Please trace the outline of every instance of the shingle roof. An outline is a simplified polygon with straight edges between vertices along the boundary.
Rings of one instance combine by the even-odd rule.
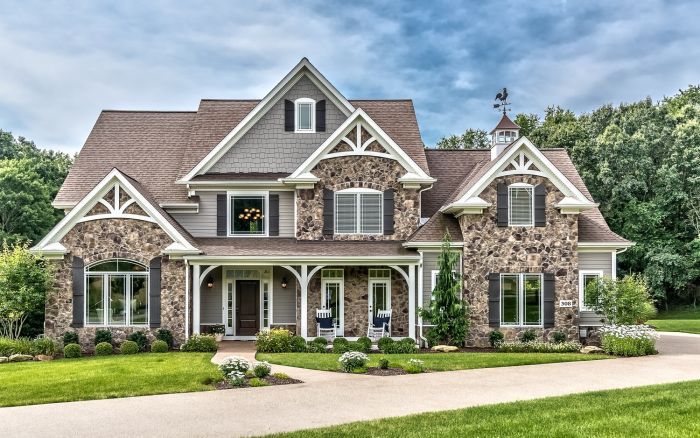
[[[202,250],[204,255],[215,256],[302,256],[306,255],[311,256],[406,256],[416,255],[415,251],[404,248],[400,241],[298,241],[294,238],[259,238],[242,238],[238,239],[222,238],[196,238],[196,245],[198,249]]]
[[[504,114],[495,128],[492,129],[491,134],[495,131],[497,130],[508,129],[516,129],[514,130],[520,129],[520,126],[513,122],[508,116]]]
[[[462,233],[457,218],[450,214],[444,214],[440,212],[436,212],[433,216],[414,233],[408,240],[410,242],[438,242],[442,240],[446,231],[448,231],[453,242],[461,242],[463,239]]]

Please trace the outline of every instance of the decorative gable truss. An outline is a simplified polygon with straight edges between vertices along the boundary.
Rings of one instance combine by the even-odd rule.
[[[69,251],[59,242],[77,223],[105,219],[133,219],[157,224],[172,238],[173,242],[169,247],[164,250],[164,254],[179,256],[187,254],[197,254],[201,252],[189,242],[181,230],[167,220],[162,210],[147,199],[127,177],[115,168],[82,199],[38,244],[30,249],[34,253],[49,258],[61,258]]]
[[[591,201],[548,159],[526,137],[522,137],[517,144],[504,151],[501,156],[494,160],[476,181],[468,185],[457,200],[441,208],[442,212],[451,213],[458,217],[464,214],[481,214],[490,204],[478,196],[495,178],[510,175],[535,175],[548,178],[566,197],[554,206],[564,214],[576,214],[589,209],[595,208],[599,205]]]
[[[361,109],[357,109],[334,133],[288,177],[281,180],[285,183],[293,184],[298,188],[312,188],[319,179],[312,172],[315,166],[322,160],[348,156],[368,156],[385,158],[398,161],[407,172],[398,180],[406,188],[419,188],[423,184],[431,184],[436,181],[423,170],[388,136],[384,130]]]

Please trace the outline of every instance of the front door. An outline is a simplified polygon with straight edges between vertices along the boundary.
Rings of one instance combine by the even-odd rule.
[[[235,335],[240,336],[254,336],[259,330],[259,301],[260,289],[259,280],[236,280],[236,328]]]
[[[376,315],[378,311],[387,310],[391,310],[391,304],[390,280],[370,280],[369,285],[369,294],[368,305],[369,303],[368,314],[370,323]]]

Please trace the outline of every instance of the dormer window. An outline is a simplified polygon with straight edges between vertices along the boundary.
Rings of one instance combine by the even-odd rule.
[[[508,186],[508,222],[509,226],[534,226],[534,187],[528,184],[518,183]]]
[[[300,133],[311,133],[315,132],[315,106],[316,102],[312,99],[308,98],[300,98],[295,101],[295,132]]]

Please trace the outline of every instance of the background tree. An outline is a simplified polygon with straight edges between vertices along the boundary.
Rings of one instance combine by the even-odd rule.
[[[461,136],[454,135],[440,139],[435,147],[442,149],[484,149],[490,147],[490,142],[487,132],[481,129],[473,129],[469,128]]]
[[[619,280],[606,277],[597,282],[590,283],[586,289],[586,306],[605,316],[606,320],[612,325],[629,325],[640,324],[651,318],[656,312],[646,282],[643,277],[636,275],[629,275]]]
[[[451,239],[448,232],[443,238],[441,252],[438,258],[438,264],[439,270],[430,307],[418,311],[423,318],[428,319],[433,326],[428,332],[427,337],[431,346],[441,344],[463,346],[467,336],[469,324],[467,302],[461,298],[461,277],[458,273],[459,254],[451,250]]]

